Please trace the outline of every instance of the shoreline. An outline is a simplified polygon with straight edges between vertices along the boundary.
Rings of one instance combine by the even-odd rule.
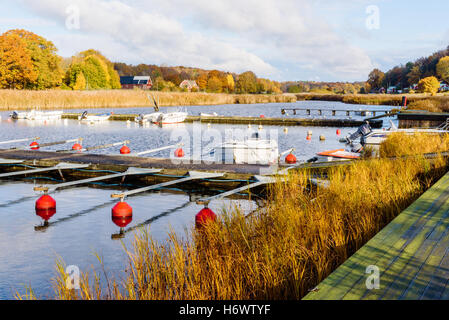
[[[271,103],[289,103],[298,101],[294,94],[280,94],[276,95],[266,94],[235,94],[213,93],[168,92],[162,92],[135,90],[107,90],[85,91],[47,90],[42,91],[22,90],[0,90],[0,111],[26,110],[36,108],[45,110],[111,108],[152,107],[154,103],[150,102],[147,95],[150,94],[159,102],[160,107],[181,106],[221,105],[228,104],[248,104]]]

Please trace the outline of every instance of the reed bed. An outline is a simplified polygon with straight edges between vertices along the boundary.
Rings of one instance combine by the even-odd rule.
[[[380,157],[385,158],[398,157],[416,155],[427,153],[440,153],[449,151],[449,134],[445,133],[441,134],[421,133],[409,134],[399,132],[390,134],[390,135],[385,142],[381,144],[379,151]]]
[[[148,92],[140,90],[108,90],[86,91],[50,90],[41,91],[21,90],[0,90],[0,110],[24,110],[36,108],[44,110],[52,109],[106,108],[147,107],[152,107],[153,103],[148,98]],[[291,94],[275,95],[242,95],[203,93],[164,92],[150,92],[161,106],[216,105],[242,103],[248,104],[257,103],[290,102],[296,102],[296,96]]]
[[[441,157],[430,161],[420,156],[396,160],[378,159],[362,161],[343,167],[335,167],[328,172],[329,186],[316,189],[305,188],[311,173],[304,171],[291,173],[288,182],[279,182],[270,187],[268,199],[263,209],[246,217],[238,208],[222,211],[217,222],[209,224],[202,230],[194,230],[181,238],[171,232],[169,240],[163,243],[153,240],[147,228],[136,233],[132,248],[126,249],[129,259],[129,265],[120,282],[110,278],[101,284],[99,275],[95,271],[83,273],[81,280],[81,290],[69,290],[65,288],[66,276],[63,265],[59,261],[54,282],[54,299],[126,299],[165,300],[178,299],[197,300],[220,299],[232,300],[251,299],[261,300],[300,299],[305,295],[409,205],[447,171],[447,161]],[[24,298],[34,298],[32,291],[27,291]]]

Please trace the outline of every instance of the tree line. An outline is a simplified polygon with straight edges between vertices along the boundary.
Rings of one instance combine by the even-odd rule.
[[[445,49],[438,51],[427,57],[420,58],[413,62],[409,62],[404,65],[396,66],[385,73],[378,69],[374,69],[370,74],[365,87],[368,92],[372,91],[377,92],[383,88],[395,87],[399,90],[410,89],[412,93],[415,89],[420,92],[436,93],[440,86],[440,80],[449,83],[449,47]]]
[[[57,49],[54,44],[43,37],[25,30],[15,29],[3,33],[0,37],[0,89],[24,89],[41,90],[55,88],[74,90],[97,89],[115,89],[121,87],[118,74],[114,69],[114,65],[98,51],[90,49],[82,52],[70,58],[64,59],[57,54]]]
[[[153,90],[166,91],[182,91],[183,89],[179,88],[180,84],[185,80],[194,80],[199,88],[193,88],[192,91],[200,91],[214,93],[282,93],[281,87],[281,83],[267,79],[257,77],[253,71],[247,71],[239,74],[214,70],[206,70],[198,68],[186,67],[182,66],[172,67],[143,64],[136,65],[136,66],[123,63],[115,63],[114,66],[120,76],[151,76],[153,83]]]

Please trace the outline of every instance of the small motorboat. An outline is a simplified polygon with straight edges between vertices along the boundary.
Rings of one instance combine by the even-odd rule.
[[[216,117],[219,115],[215,112],[211,114],[205,113],[200,113],[200,117]]]
[[[62,118],[63,111],[50,111],[46,112],[37,110],[32,110],[28,112],[21,112],[13,111],[13,112],[10,116],[11,118],[15,120],[19,119],[34,120],[58,120]]]
[[[324,151],[319,153],[318,152],[316,157],[308,161],[309,162],[322,162],[343,161],[349,161],[353,160],[360,159],[361,155],[359,152],[348,151],[344,149],[336,149],[338,150],[334,150]]]
[[[78,117],[79,122],[80,121],[91,122],[100,122],[109,120],[110,118],[113,114],[112,112],[108,113],[96,114],[89,115],[87,111],[85,111],[82,115]]]
[[[183,123],[189,114],[186,112],[172,112],[170,113],[160,113],[155,121],[153,120],[152,122],[159,125],[170,124]]]
[[[137,117],[135,118],[135,122],[141,123],[145,122],[149,122],[153,123],[156,122],[159,117],[162,113],[160,112],[154,112],[156,113],[146,114],[141,114]]]
[[[363,125],[353,134],[349,136],[341,141],[349,144],[353,142],[359,138],[362,145],[379,145],[387,139],[390,134],[395,133],[403,133],[411,135],[416,133],[439,134],[449,133],[449,120],[448,120],[438,127],[434,128],[421,128],[401,129],[397,128],[390,119],[390,128],[386,129],[371,129],[368,122]]]
[[[253,137],[243,140],[229,140],[214,148],[211,153],[215,155],[215,161],[219,163],[232,164],[254,164],[269,165],[278,164],[280,157],[277,140],[267,140],[259,139],[257,133]]]

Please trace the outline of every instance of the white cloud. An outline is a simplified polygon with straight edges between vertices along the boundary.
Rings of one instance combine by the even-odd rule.
[[[249,0],[191,0],[187,1],[177,0],[168,1],[158,0],[143,1],[117,0],[43,0],[39,1],[21,0],[36,13],[58,21],[61,25],[65,24],[67,6],[75,4],[81,9],[81,30],[73,35],[75,39],[99,39],[103,36],[102,47],[94,46],[112,59],[137,63],[162,63],[220,69],[236,72],[254,70],[259,76],[273,77],[278,79],[295,76],[298,80],[310,73],[299,66],[307,66],[322,78],[349,80],[364,78],[372,67],[371,59],[359,48],[352,46],[334,32],[328,24],[320,18],[306,0],[263,1]],[[289,65],[288,75],[275,66]],[[60,39],[54,43],[63,43],[72,42]],[[85,41],[94,44],[98,41]]]

